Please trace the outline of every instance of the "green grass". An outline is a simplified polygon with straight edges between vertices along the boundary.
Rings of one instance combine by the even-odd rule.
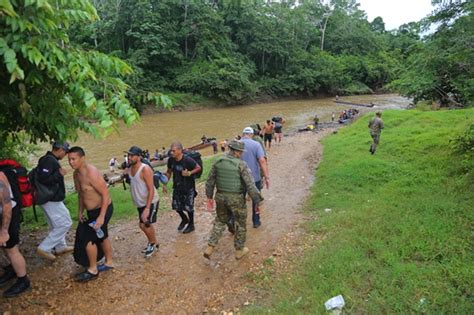
[[[126,186],[128,190],[124,190],[122,183],[118,183],[113,187],[109,188],[109,192],[111,196],[114,206],[114,213],[112,219],[112,223],[121,220],[126,220],[138,218],[137,210],[131,199],[131,195],[128,184]],[[34,230],[46,228],[47,224],[44,214],[41,207],[37,206],[38,222],[35,221],[32,207],[24,210],[24,218],[23,227],[27,230]],[[77,214],[78,208],[77,197],[78,199],[77,193],[69,193],[66,198],[65,203],[66,207],[70,210],[73,221],[77,224]],[[207,179],[210,168],[218,155],[203,158],[203,166],[204,170],[201,178],[197,180],[197,183],[203,182]],[[171,210],[171,205],[162,201],[160,201],[159,212],[163,212]],[[167,185],[169,194],[172,194],[172,180]],[[163,195],[161,187],[160,187],[158,191],[161,198]],[[166,167],[161,167],[161,172],[166,171]]]
[[[305,252],[305,256],[296,262],[294,274],[284,275],[277,281],[272,281],[267,290],[271,297],[247,309],[246,313],[257,314],[265,312],[282,314],[325,313],[324,301],[341,293],[346,301],[345,311],[350,313],[385,314],[389,313],[474,314],[473,284],[474,280],[473,238],[474,206],[474,190],[459,173],[459,158],[450,151],[450,140],[463,131],[469,123],[473,123],[474,109],[466,110],[430,112],[410,111],[384,111],[385,129],[382,134],[380,147],[373,157],[368,151],[371,140],[366,126],[371,115],[363,117],[352,125],[325,139],[323,159],[316,173],[317,177],[306,211],[315,219],[307,224],[308,232],[318,236],[315,246]],[[325,212],[324,208],[331,208],[332,212]]]

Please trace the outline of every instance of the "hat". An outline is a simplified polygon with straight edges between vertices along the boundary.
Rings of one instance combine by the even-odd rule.
[[[246,127],[245,129],[244,127],[243,134],[254,134],[254,132],[253,128],[249,127]]]
[[[241,151],[242,151],[243,153],[245,146],[244,142],[237,140],[233,140],[229,142],[228,147],[232,149],[232,150]]]
[[[59,141],[55,141],[52,146],[55,149],[62,149],[67,153],[69,150],[70,146],[68,142]]]
[[[129,154],[132,155],[142,155],[143,152],[142,149],[137,146],[132,146],[128,151],[124,151],[124,152]]]

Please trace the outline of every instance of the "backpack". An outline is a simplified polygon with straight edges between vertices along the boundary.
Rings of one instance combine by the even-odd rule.
[[[196,178],[200,178],[203,172],[203,164],[202,160],[201,155],[198,151],[187,151],[183,153],[185,154],[184,155],[190,158],[196,162],[201,168],[201,169],[199,172],[194,174],[195,179]]]
[[[33,205],[33,188],[30,181],[28,177],[26,168],[16,161],[11,159],[0,160],[0,171],[4,173],[8,180],[12,191],[14,201],[22,208],[26,208]]]
[[[37,175],[38,171],[38,166],[30,171],[29,175],[29,180],[32,185],[33,205],[41,205],[51,200],[55,195],[57,190],[57,186],[46,185],[40,182]],[[46,155],[39,159],[41,160],[53,157]],[[40,164],[40,162],[37,163]],[[36,218],[36,212],[35,215]]]

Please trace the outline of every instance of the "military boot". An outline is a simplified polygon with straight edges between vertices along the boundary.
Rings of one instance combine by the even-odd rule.
[[[236,250],[235,254],[235,258],[238,260],[245,256],[247,253],[248,255],[249,249],[246,247],[244,247],[244,248],[240,250]]]
[[[203,255],[206,259],[210,259],[210,257],[214,250],[214,246],[208,245],[208,246]]]

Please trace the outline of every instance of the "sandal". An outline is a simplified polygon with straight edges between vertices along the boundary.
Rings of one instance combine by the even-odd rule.
[[[98,265],[97,268],[98,272],[102,272],[112,270],[115,268],[113,266],[109,266],[104,264],[100,265]]]

